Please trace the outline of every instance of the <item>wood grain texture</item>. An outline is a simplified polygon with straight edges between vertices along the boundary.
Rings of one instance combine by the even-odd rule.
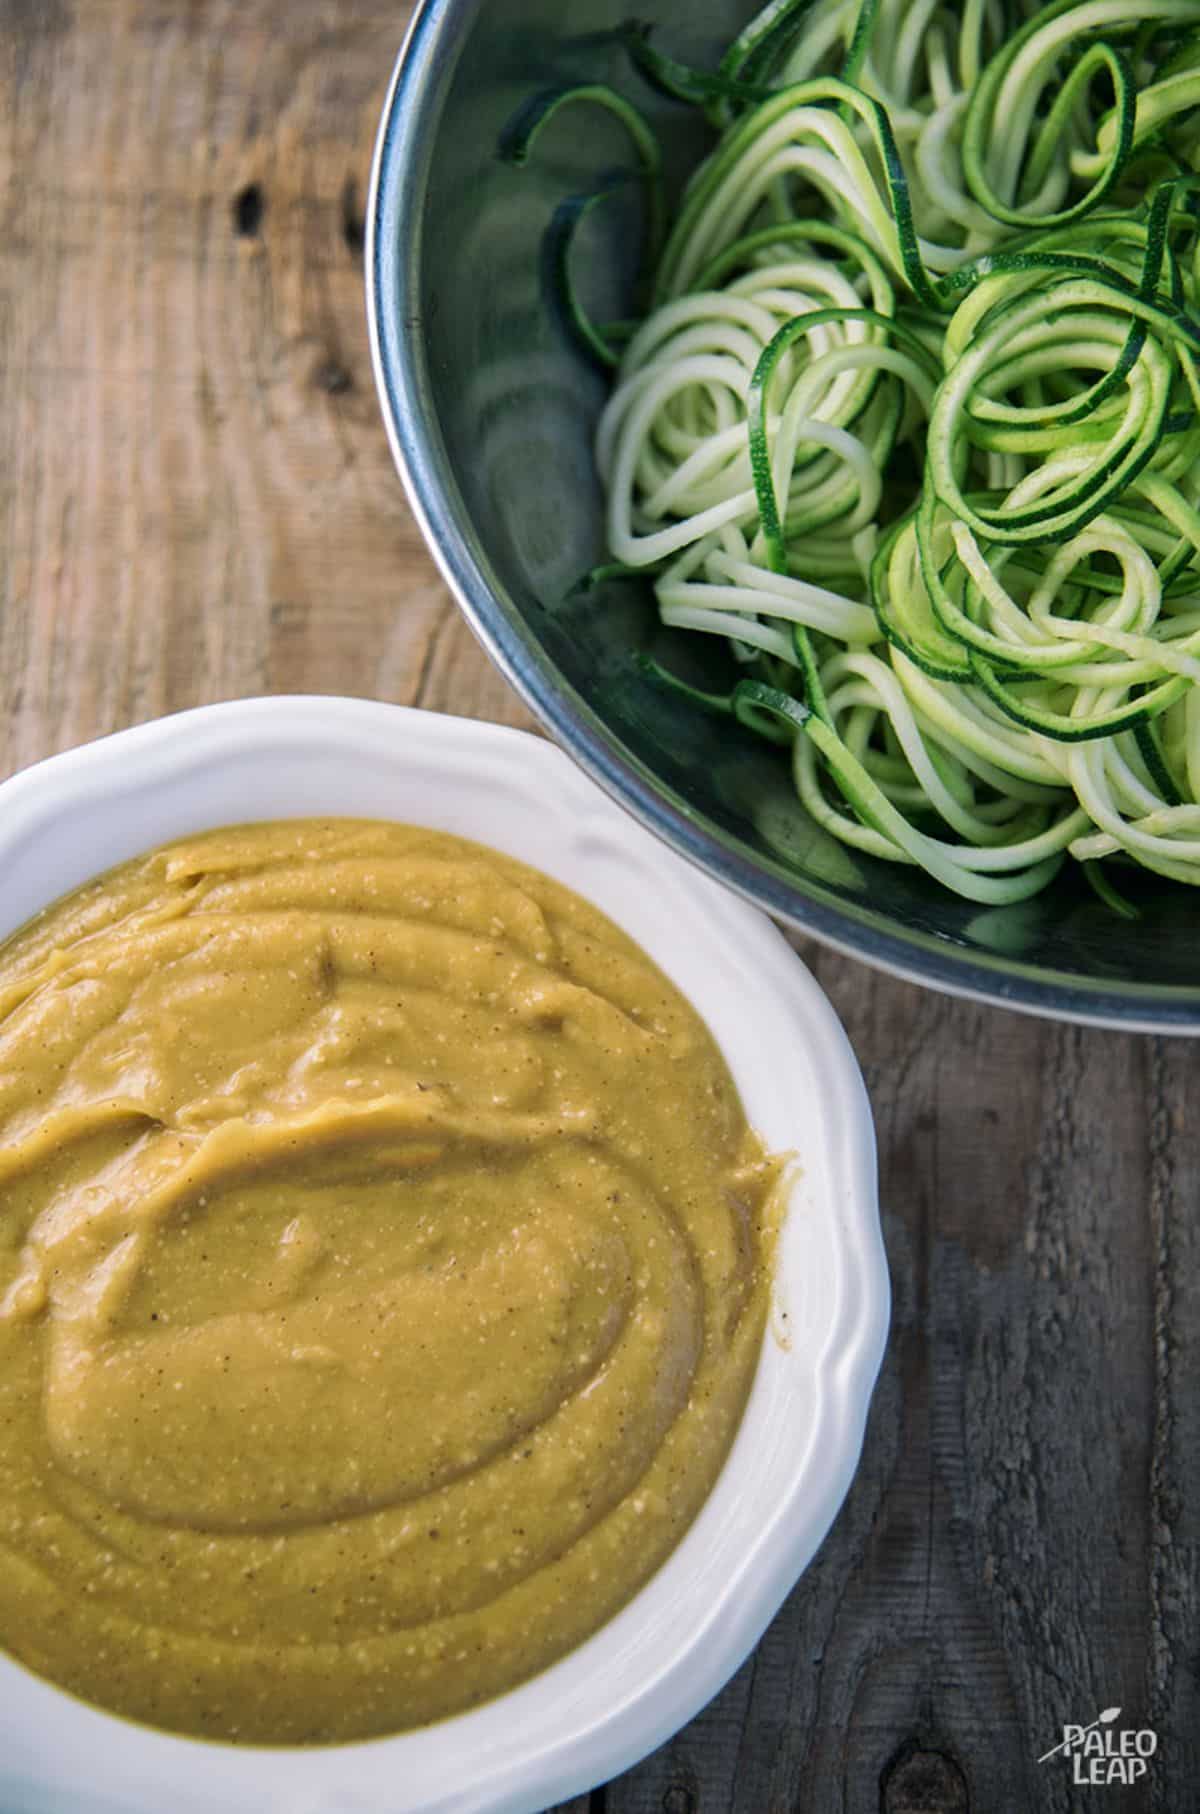
[[[8,441],[0,481],[4,574],[2,642],[6,708],[0,727],[0,765],[12,770],[53,749],[187,705],[275,690],[360,693],[526,723],[525,715],[481,657],[434,572],[404,506],[376,408],[364,325],[361,215],[373,134],[405,15],[394,4],[316,5],[128,0],[5,0],[0,138],[0,421]]]
[[[805,946],[862,1059],[878,1120],[885,1228],[896,1299],[893,1333],[855,1487],[824,1548],[752,1659],[704,1714],[651,1760],[563,1814],[1063,1814],[1081,1806],[1189,1814],[1200,1804],[1200,1051],[1186,1044],[1053,1027],[925,994]],[[359,266],[370,145],[405,8],[370,0],[0,0],[0,772],[162,711],[265,691],[349,691],[526,725],[528,716],[476,647],[425,554],[392,469],[371,386]],[[1074,1790],[1062,1761],[1036,1764],[1063,1726],[1114,1704],[1161,1736],[1149,1781],[1138,1789]]]
[[[1193,1811],[1200,1768],[1197,1674],[1196,1212],[1197,1138],[1183,1104],[1195,1089],[1197,1054],[1190,1045],[1053,1027],[933,997],[808,951],[863,1059],[878,1119],[885,1225],[895,1296],[893,1333],[857,1482],[819,1558],[748,1666],[689,1731],[608,1793],[608,1814],[658,1814],[673,1793],[681,1809],[809,1814],[1067,1810],[1085,1806],[1062,1764],[1035,1764],[1067,1721],[1085,1722],[1111,1703],[1160,1734],[1161,1753],[1146,1787],[1091,1791],[1100,1806]]]

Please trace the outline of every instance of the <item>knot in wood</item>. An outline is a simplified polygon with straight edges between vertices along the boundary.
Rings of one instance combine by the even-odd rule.
[[[232,209],[235,232],[241,238],[256,238],[259,234],[265,209],[265,202],[261,186],[257,183],[250,183],[241,189],[235,196]]]
[[[910,1743],[902,1748],[884,1770],[881,1780],[881,1814],[970,1814],[970,1799],[965,1776],[956,1761],[944,1752]]]

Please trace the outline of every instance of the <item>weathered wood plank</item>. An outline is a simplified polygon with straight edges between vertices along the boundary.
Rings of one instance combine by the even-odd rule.
[[[1200,1053],[1185,1044],[1056,1028],[928,996],[806,947],[862,1058],[878,1116],[886,1230],[896,1296],[895,1328],[855,1488],[821,1555],[748,1665],[701,1718],[655,1757],[568,1814],[914,1814],[1082,1807],[1061,1763],[1036,1764],[1063,1725],[1115,1704],[1162,1737],[1148,1789],[1098,1792],[1096,1806],[1191,1812],[1200,1780],[1200,1233],[1200,1118],[1192,1110]],[[521,724],[529,718],[474,644],[426,556],[395,479],[372,392],[361,295],[361,213],[375,121],[406,9],[380,0],[187,0],[4,0],[0,34],[0,773],[92,735],[187,705],[266,690],[357,692]]]
[[[405,14],[376,0],[344,17],[330,6],[89,4],[75,9],[33,0],[2,15],[6,95],[0,122],[0,432],[6,440],[0,482],[4,534],[0,623],[6,710],[0,723],[0,765],[6,771],[107,729],[208,700],[295,689],[369,694],[526,723],[522,709],[477,650],[436,577],[402,499],[375,404],[363,316],[361,214],[375,124]]]
[[[1195,1156],[1181,1146],[1182,1105],[1200,1058],[1192,1046],[1046,1026],[925,996],[811,949],[807,952],[862,1052],[878,1118],[886,1230],[896,1298],[893,1338],[853,1494],[819,1558],[748,1667],[687,1733],[608,1792],[614,1814],[655,1814],[672,1793],[682,1807],[764,1814],[873,1810],[1068,1810],[1079,1803],[1065,1766],[1035,1763],[1063,1726],[1120,1703],[1132,1725],[1154,1725],[1163,1747],[1147,1786],[1119,1793],[1121,1807],[1192,1808],[1200,1764],[1195,1675],[1197,1492],[1194,1395],[1182,1390],[1181,1350],[1195,1356]]]

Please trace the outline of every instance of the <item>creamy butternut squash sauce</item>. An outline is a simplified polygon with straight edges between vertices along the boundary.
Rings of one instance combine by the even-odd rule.
[[[765,1326],[771,1211],[780,1172],[750,1131],[726,1067],[698,1015],[631,940],[582,899],[518,863],[446,835],[376,822],[315,820],[238,828],[172,845],[114,871],[43,914],[0,949],[0,1644],[35,1671],[108,1709],[167,1728],[231,1741],[309,1744],[387,1733],[464,1709],[526,1679],[595,1631],[666,1558],[709,1492],[741,1415]]]

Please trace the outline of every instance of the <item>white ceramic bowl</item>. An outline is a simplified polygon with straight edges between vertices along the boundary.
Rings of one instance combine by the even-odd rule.
[[[872,1124],[861,1078],[842,1028],[812,978],[768,920],[688,866],[620,811],[552,745],[514,730],[386,705],[327,698],[277,698],[203,708],[122,733],[43,763],[0,785],[0,937],[94,874],[167,840],[226,823],[303,815],[356,815],[417,822],[488,843],[538,867],[588,897],[638,941],[701,1011],[726,1056],[751,1121],[774,1148],[796,1149],[802,1161],[779,1250],[775,1311],[745,1416],[718,1484],[682,1543],[637,1597],[593,1638],[537,1678],[486,1706],[422,1730],[368,1743],[316,1750],[250,1749],[191,1741],[133,1725],[85,1706],[0,1656],[0,1806],[31,1814],[212,1814],[531,1814],[624,1770],[692,1717],[743,1661],[814,1554],[846,1493],[860,1452],[865,1417],[886,1338],[888,1287],[876,1204]]]

